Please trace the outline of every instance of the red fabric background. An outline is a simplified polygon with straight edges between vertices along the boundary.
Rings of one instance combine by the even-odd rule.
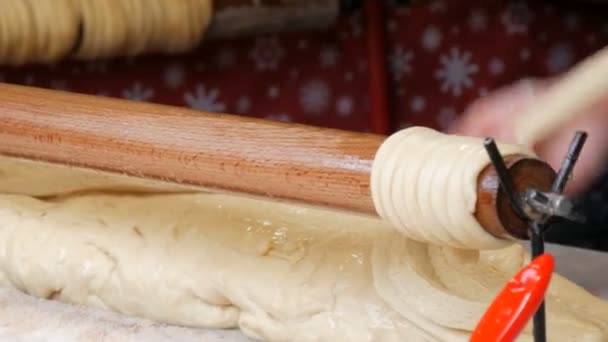
[[[84,63],[68,62],[51,67],[0,68],[0,81],[53,88],[85,93],[128,98],[179,106],[188,106],[211,111],[224,112],[361,131],[369,131],[370,114],[367,106],[368,83],[368,66],[365,47],[365,22],[363,14],[343,16],[330,32],[314,34],[286,34],[204,44],[199,50],[183,56],[148,56],[130,60]],[[608,21],[605,7],[566,8],[537,1],[455,1],[439,1],[415,7],[406,7],[387,2],[386,26],[388,33],[387,61],[391,67],[392,129],[412,125],[424,125],[443,130],[472,100],[500,86],[528,76],[545,76],[560,72],[608,43]],[[447,88],[441,85],[446,74],[451,80]]]

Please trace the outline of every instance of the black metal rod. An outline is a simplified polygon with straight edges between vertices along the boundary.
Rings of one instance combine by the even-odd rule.
[[[484,146],[489,156],[491,162],[496,171],[499,181],[499,185],[504,193],[505,193],[512,207],[521,218],[527,220],[528,218],[521,206],[516,196],[507,168],[495,142],[494,139],[488,137],[484,139]]]
[[[556,178],[552,186],[552,192],[558,193],[562,193],[565,188],[567,181],[569,180],[575,165],[579,157],[588,135],[587,132],[577,131],[570,145],[566,156],[563,161],[559,170]]]
[[[582,150],[587,138],[587,133],[578,130],[569,146],[568,151],[561,165],[557,175],[551,187],[552,192],[561,194],[564,190]],[[550,217],[544,217],[539,220],[530,223],[531,246],[532,257],[535,258],[544,253],[544,232],[548,229],[547,222]],[[535,342],[546,342],[546,315],[545,304],[543,300],[533,318],[533,334]]]
[[[529,221],[531,244],[531,248],[532,260],[544,253],[544,238],[545,224],[538,221]],[[546,313],[544,300],[539,306],[533,317],[533,334],[535,342],[546,342]]]

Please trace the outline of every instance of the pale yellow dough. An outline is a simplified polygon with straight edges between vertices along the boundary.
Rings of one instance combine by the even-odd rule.
[[[370,182],[372,197],[377,213],[407,237],[419,241],[458,248],[475,249],[494,249],[504,247],[513,242],[498,238],[485,231],[475,217],[478,174],[491,163],[484,147],[482,139],[444,134],[426,127],[411,127],[392,134],[380,147],[373,162]],[[535,157],[530,150],[518,145],[499,144],[498,149],[504,157],[516,154]]]
[[[0,283],[37,296],[106,309],[178,325],[204,327],[240,328],[249,337],[271,341],[466,341],[484,309],[504,284],[526,261],[526,255],[519,245],[483,252],[435,246],[409,240],[386,223],[377,219],[329,211],[225,195],[182,193],[165,194],[85,193],[87,177],[98,190],[123,184],[128,178],[116,179],[81,171],[0,158],[0,213]],[[556,275],[551,286],[548,305],[549,341],[608,341],[608,304]],[[55,192],[65,193],[61,197],[42,200],[30,195],[49,195]],[[521,340],[530,341],[529,329]],[[163,186],[153,191],[167,191]]]

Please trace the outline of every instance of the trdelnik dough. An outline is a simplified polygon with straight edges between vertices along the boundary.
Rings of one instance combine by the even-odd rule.
[[[113,178],[91,172],[2,158],[0,162],[0,250],[0,283],[40,297],[101,308],[172,324],[192,327],[239,328],[249,337],[270,341],[466,341],[489,303],[504,285],[527,261],[528,257],[518,244],[491,251],[466,250],[412,241],[379,219],[235,196],[194,193],[187,189],[158,188],[141,192],[149,184],[138,184],[138,191],[125,192],[126,177]],[[606,341],[608,337],[608,304],[555,274],[547,298],[549,341]],[[529,327],[520,340],[532,341]],[[43,175],[54,175],[52,185]],[[116,187],[124,192],[109,192]]]

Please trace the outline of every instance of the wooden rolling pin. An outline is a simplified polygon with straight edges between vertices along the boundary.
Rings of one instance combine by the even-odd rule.
[[[374,155],[386,137],[375,135],[196,111],[188,109],[10,85],[0,83],[0,154],[94,169],[198,186],[208,190],[236,192],[323,206],[376,215],[370,191],[370,173]],[[492,167],[488,166],[479,177],[477,218],[485,229],[498,236],[510,235],[523,238],[528,235],[526,225],[513,212],[499,191],[497,177]],[[556,174],[547,164],[539,160],[513,156],[507,160],[516,191],[532,186],[546,192]]]

